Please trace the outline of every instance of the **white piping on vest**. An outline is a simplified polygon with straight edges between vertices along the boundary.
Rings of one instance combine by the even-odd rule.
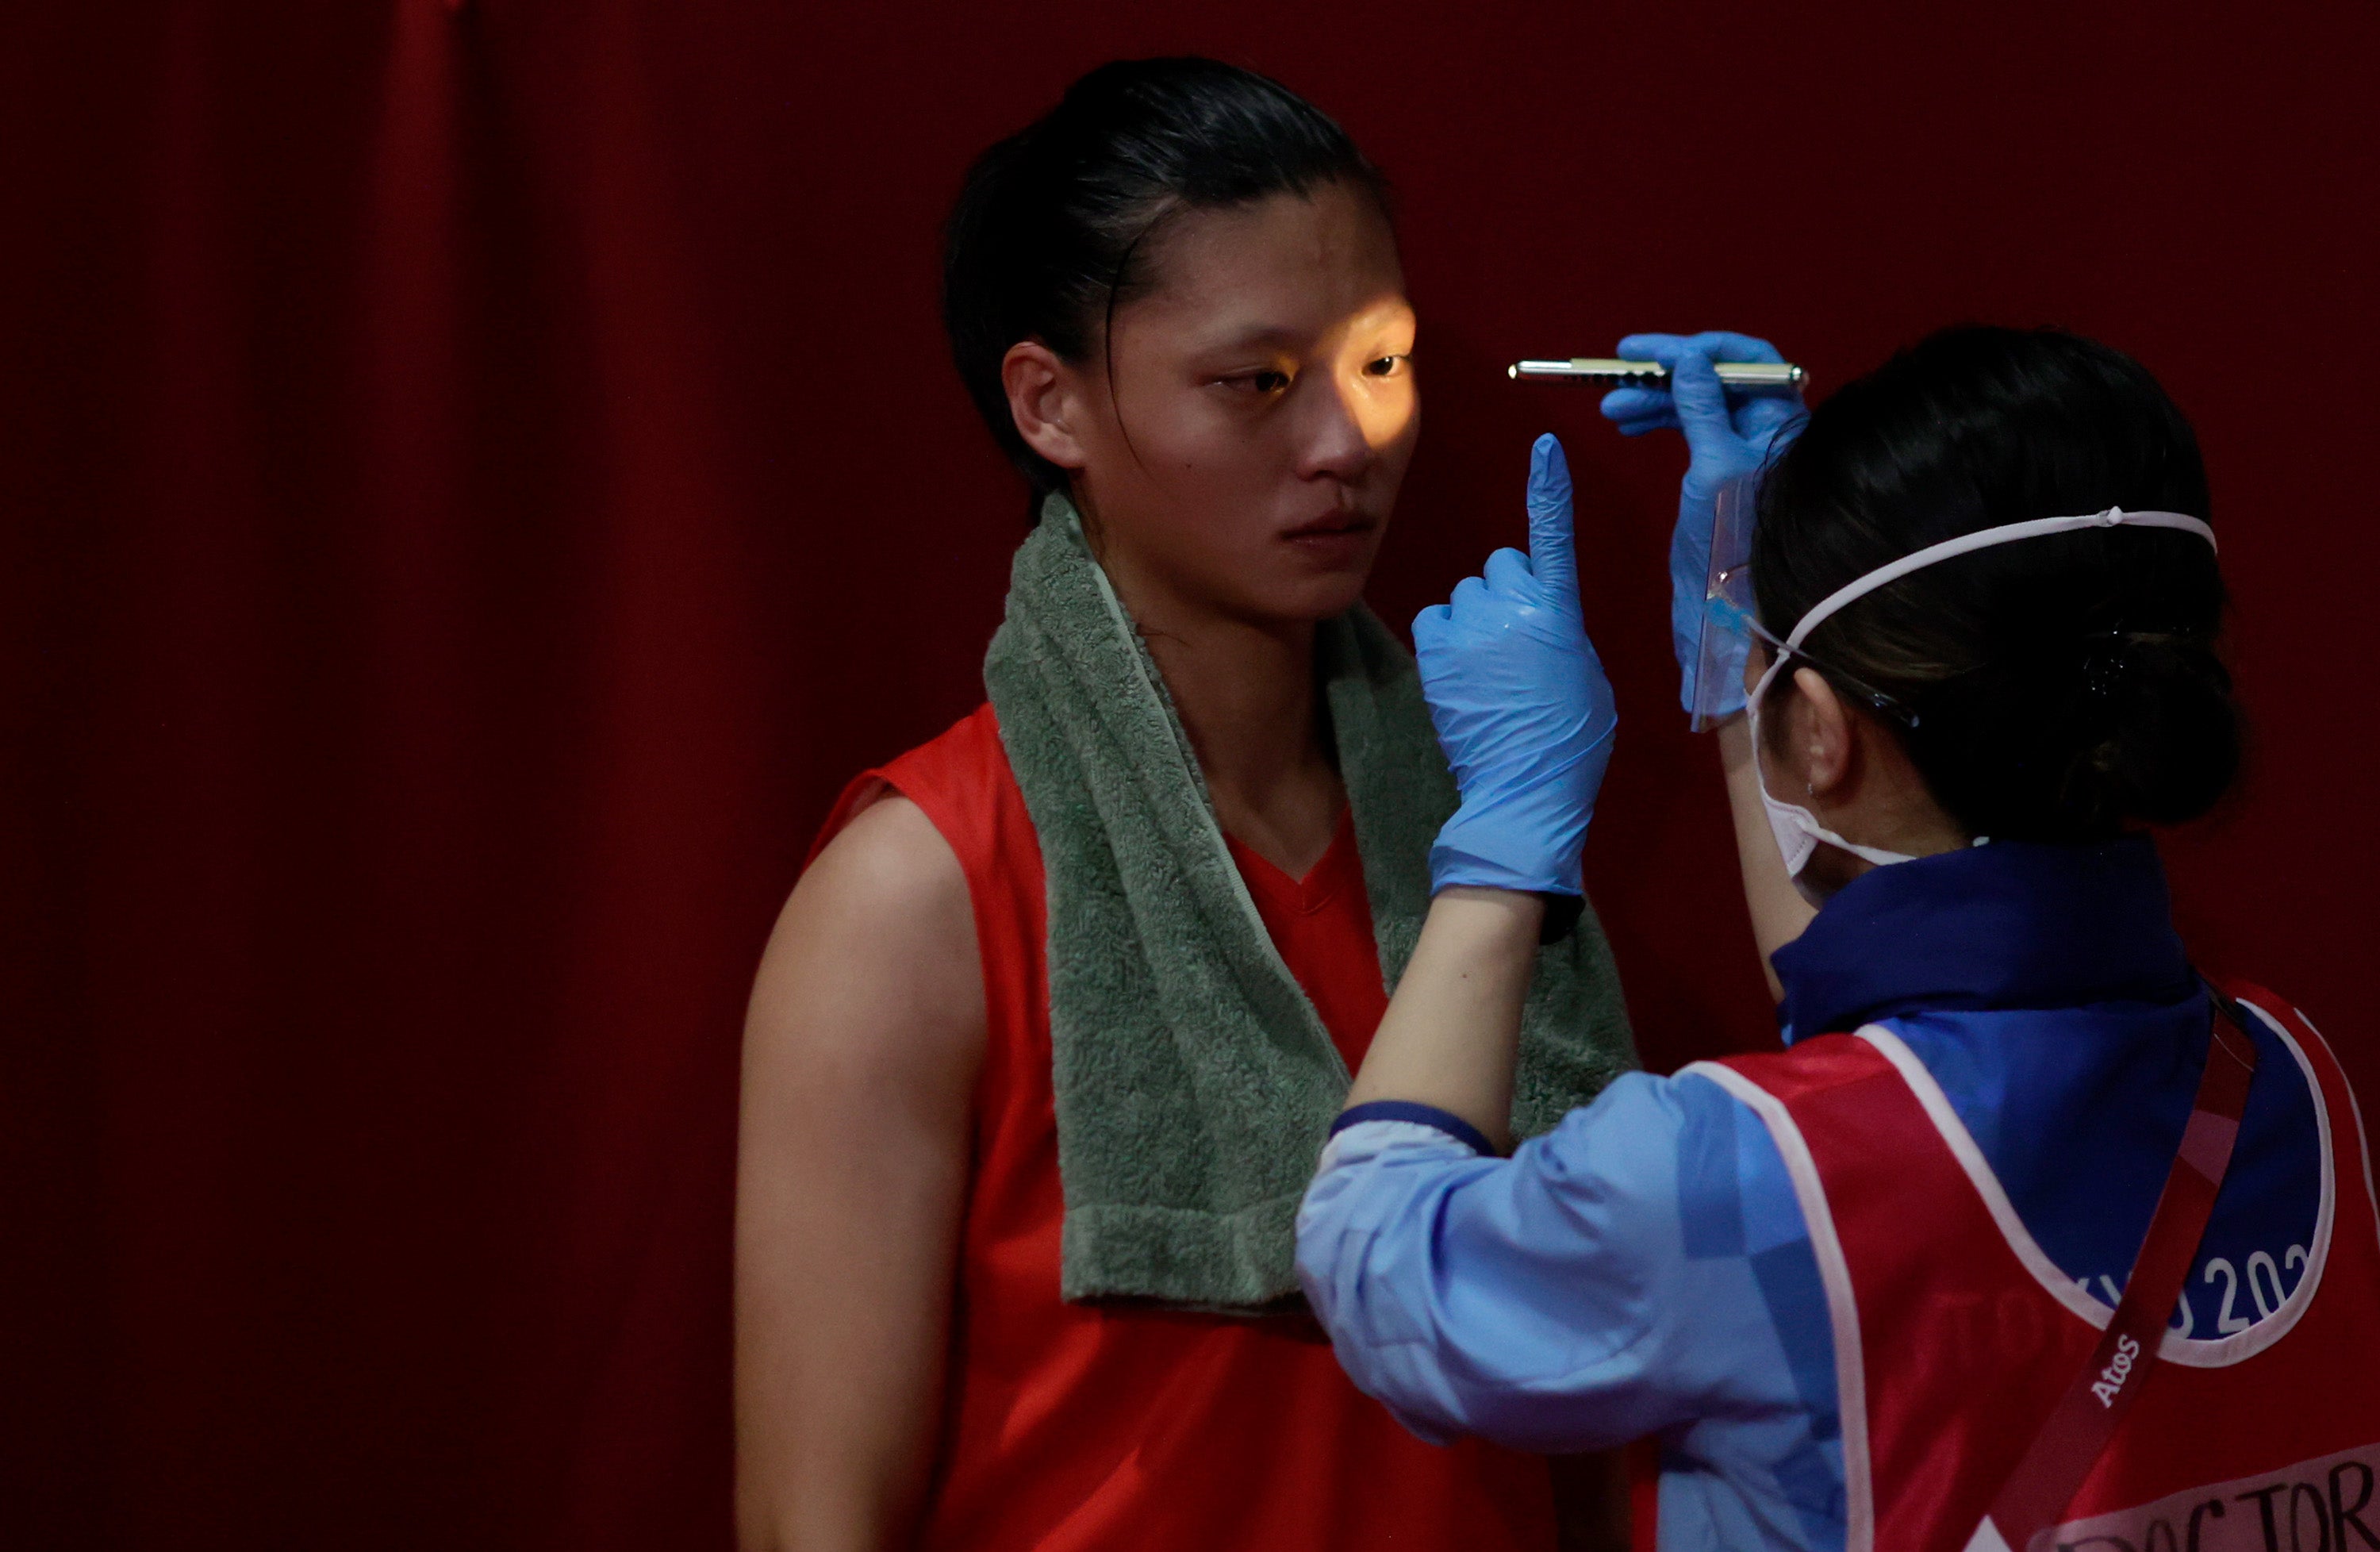
[[[2016,1212],[1975,1142],[1923,1062],[1895,1034],[1879,1025],[1869,1025],[1855,1033],[1884,1055],[1900,1073],[1985,1206],[2013,1255],[2048,1294],[2095,1329],[2104,1330],[2113,1319],[2114,1307],[2084,1291],[2046,1255]],[[2223,1368],[2252,1355],[2286,1335],[2310,1304],[2326,1262],[2335,1215],[2334,1167],[2327,1097],[2307,1057],[2283,1025],[2262,1010],[2242,1002],[2277,1033],[2296,1061],[2308,1086],[2318,1122],[2321,1191],[2313,1246],[2297,1287],[2272,1315],[2230,1336],[2210,1340],[2183,1337],[2168,1327],[2157,1352],[2162,1360],[2194,1368]]]
[[[1834,1350],[1845,1490],[1845,1552],[1873,1552],[1875,1542],[1874,1498],[1865,1403],[1864,1356],[1856,1307],[1847,1263],[1816,1168],[1806,1142],[1783,1103],[1752,1080],[1726,1066],[1698,1061],[1681,1069],[1675,1076],[1697,1075],[1708,1079],[1760,1117],[1786,1166],[1809,1235],[1816,1266],[1826,1291]]]

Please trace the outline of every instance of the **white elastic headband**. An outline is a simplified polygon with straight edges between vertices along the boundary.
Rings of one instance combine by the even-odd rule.
[[[1787,652],[1797,650],[1818,624],[1841,608],[1874,590],[1941,560],[2007,542],[2089,527],[2110,527],[2124,525],[2169,528],[2195,533],[2219,551],[2213,528],[2199,517],[2170,512],[2127,512],[2118,506],[2096,514],[2033,519],[1973,531],[1919,550],[1870,572],[1833,592],[1807,612],[1782,643]]]

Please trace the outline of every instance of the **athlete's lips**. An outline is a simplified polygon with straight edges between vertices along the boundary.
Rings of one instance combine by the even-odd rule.
[[[1359,513],[1335,512],[1326,516],[1287,530],[1281,535],[1282,541],[1303,557],[1306,563],[1330,571],[1346,571],[1364,567],[1371,555],[1378,525],[1375,519]]]
[[[1289,540],[1295,540],[1359,535],[1369,532],[1378,526],[1376,521],[1366,515],[1354,513],[1335,513],[1330,515],[1285,531],[1281,537]]]

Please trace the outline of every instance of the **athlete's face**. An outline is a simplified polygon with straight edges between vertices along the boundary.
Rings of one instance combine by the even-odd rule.
[[[1164,223],[1153,239],[1152,286],[1118,307],[1108,348],[1084,363],[1058,363],[1072,383],[1063,394],[1065,457],[1093,544],[1111,576],[1135,596],[1162,591],[1175,603],[1257,621],[1319,620],[1356,602],[1378,549],[1418,431],[1418,402],[1411,360],[1415,325],[1389,224],[1369,194],[1336,184],[1306,196],[1277,195],[1244,207],[1187,212]]]

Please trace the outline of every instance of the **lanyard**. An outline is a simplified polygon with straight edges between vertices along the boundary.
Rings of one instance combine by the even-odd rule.
[[[2183,1137],[2119,1305],[2102,1338],[1998,1493],[1967,1545],[1967,1552],[2019,1552],[2060,1518],[2140,1391],[2195,1255],[2228,1164],[2257,1059],[2236,1003],[2209,988],[2216,1011],[2207,1063]],[[2224,1037],[2227,1024],[2240,1036],[2236,1042]]]

